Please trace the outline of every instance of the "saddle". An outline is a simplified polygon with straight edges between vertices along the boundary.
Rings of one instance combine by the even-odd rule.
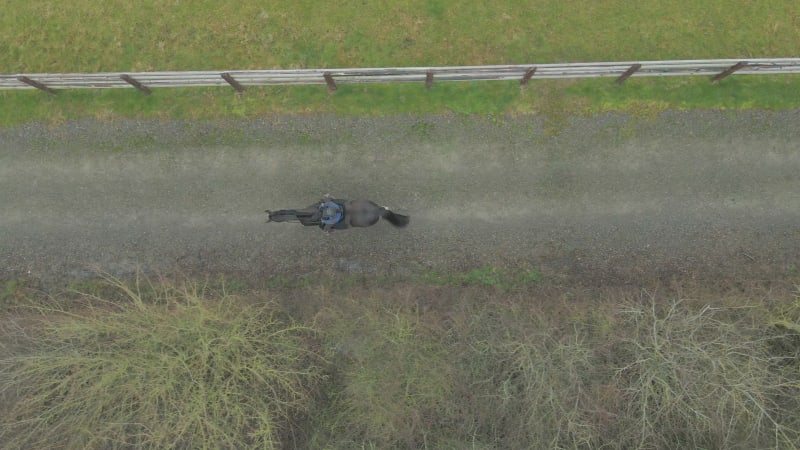
[[[334,199],[331,201],[324,202],[320,204],[320,214],[321,212],[320,228],[324,229],[327,225],[331,225],[331,229],[344,229],[348,228],[347,224],[343,220],[346,213],[344,205],[347,200],[341,199]]]

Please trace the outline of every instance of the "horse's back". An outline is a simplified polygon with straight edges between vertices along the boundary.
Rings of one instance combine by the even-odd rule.
[[[365,227],[373,225],[379,220],[382,215],[384,208],[368,200],[353,200],[345,203],[344,207],[346,216],[350,226],[357,227]]]
[[[350,201],[346,201],[344,205],[346,210],[355,212],[360,213],[366,213],[379,211],[384,208],[369,200],[352,200]]]

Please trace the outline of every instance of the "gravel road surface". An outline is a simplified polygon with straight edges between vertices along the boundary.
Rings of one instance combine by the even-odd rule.
[[[249,278],[279,274],[358,273],[369,275],[405,275],[427,270],[469,269],[486,264],[533,267],[549,276],[598,284],[632,283],[651,278],[688,277],[702,279],[792,276],[800,266],[800,112],[690,112],[668,112],[649,119],[615,115],[573,118],[557,133],[540,118],[434,117],[345,118],[312,115],[210,123],[167,121],[72,122],[57,126],[29,125],[0,131],[0,277],[49,280],[89,276],[98,268],[124,277],[139,268],[147,272],[224,273]],[[368,198],[412,217],[411,226],[398,230],[383,222],[373,227],[327,234],[293,224],[266,224],[263,210],[306,206],[328,192],[343,198]]]

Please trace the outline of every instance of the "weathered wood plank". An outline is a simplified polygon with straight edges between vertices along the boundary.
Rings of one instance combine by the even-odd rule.
[[[327,85],[328,91],[329,93],[333,93],[337,90],[337,86],[330,72],[325,72],[323,75],[325,81]]]
[[[21,82],[43,91],[51,95],[55,95],[56,91],[50,88],[44,84],[28,77],[23,75],[24,76],[17,76],[17,80]]]
[[[712,78],[712,83],[717,83],[722,79],[734,73],[735,72],[744,68],[747,66],[747,62],[741,61],[735,64],[724,71],[718,74]]]
[[[221,74],[221,77],[227,82],[235,89],[237,93],[243,93],[245,90],[243,86],[235,79],[233,77],[231,74],[226,72]]]
[[[532,67],[527,70],[520,81],[520,85],[523,86],[527,86],[529,81],[533,76],[537,70],[537,67]]]
[[[133,86],[138,90],[146,95],[149,95],[153,92],[149,88],[129,75],[123,74],[119,76],[123,80]]]
[[[636,63],[638,64],[634,64],[615,80],[615,84],[620,85],[631,76],[636,72],[640,70],[642,66],[642,64]]]

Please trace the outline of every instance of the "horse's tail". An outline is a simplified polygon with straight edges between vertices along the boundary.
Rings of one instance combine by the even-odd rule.
[[[382,217],[391,223],[393,226],[402,228],[409,224],[410,220],[409,216],[397,214],[385,207],[383,207]]]

